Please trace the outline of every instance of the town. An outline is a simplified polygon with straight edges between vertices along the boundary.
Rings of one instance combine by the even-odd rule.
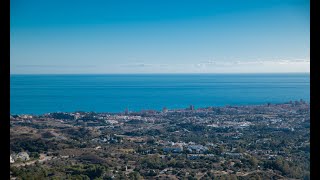
[[[197,108],[191,105],[184,109],[169,109],[164,107],[162,111],[150,110],[131,112],[127,109],[121,113],[75,112],[58,112],[39,115],[11,115],[10,124],[10,173],[12,179],[310,179],[310,103],[300,100],[277,104],[271,103],[256,105],[250,105]]]

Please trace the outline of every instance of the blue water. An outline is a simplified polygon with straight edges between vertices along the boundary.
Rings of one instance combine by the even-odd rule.
[[[80,110],[85,111],[108,112],[122,112],[127,108],[132,111],[138,111],[144,109],[154,109],[159,110],[165,107],[170,108],[184,108],[192,104],[195,108],[199,107],[231,105],[260,104],[269,102],[274,103],[279,103],[303,99],[310,102],[310,87],[309,74],[196,74],[168,75],[11,75],[11,92],[10,96],[11,100],[11,114],[40,114],[59,111],[68,112],[76,111]]]

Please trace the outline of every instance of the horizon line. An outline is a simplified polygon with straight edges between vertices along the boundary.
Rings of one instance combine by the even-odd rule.
[[[10,73],[10,77],[12,75],[202,75],[209,74],[207,75],[214,74],[310,74],[310,72],[218,72],[214,73]]]

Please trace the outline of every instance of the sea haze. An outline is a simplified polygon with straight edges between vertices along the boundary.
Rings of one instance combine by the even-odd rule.
[[[131,111],[139,111],[143,109],[150,109],[161,110],[164,106],[170,109],[179,108],[185,108],[192,104],[195,108],[200,107],[232,105],[263,104],[268,102],[275,103],[280,103],[302,99],[308,101],[310,100],[310,78],[309,74],[142,74],[121,74],[119,75],[11,75],[10,96],[10,101],[11,114],[39,114],[62,111],[62,112],[85,111],[108,112],[122,112],[127,108]]]

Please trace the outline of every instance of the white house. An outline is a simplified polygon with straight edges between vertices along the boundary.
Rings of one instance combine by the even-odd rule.
[[[26,161],[30,159],[30,158],[27,152],[21,152],[19,153],[12,158],[16,161],[19,159],[23,161]]]
[[[10,163],[14,163],[15,162],[11,155],[10,156]]]

